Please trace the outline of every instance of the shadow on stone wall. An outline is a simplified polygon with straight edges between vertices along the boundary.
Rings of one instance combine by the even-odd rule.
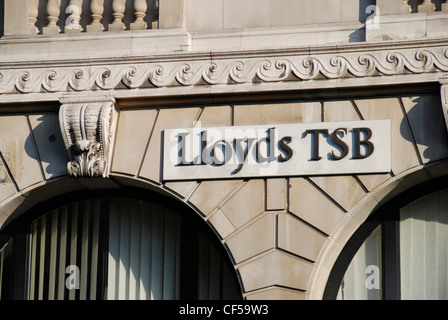
[[[373,19],[374,15],[374,11],[370,10],[369,6],[376,5],[376,0],[360,0],[359,3],[359,17],[358,19],[360,23],[365,24],[368,19]],[[366,40],[366,29],[364,25],[363,27],[356,30],[352,33],[350,35],[349,42],[362,42]]]
[[[400,127],[401,135],[407,140],[415,144],[417,151],[420,155],[423,164],[448,158],[448,142],[447,127],[445,123],[440,98],[438,95],[423,95],[418,97],[412,98],[407,103],[403,102],[403,107],[406,117],[404,117]],[[412,136],[409,136],[408,129],[408,127]]]
[[[67,164],[69,160],[62,135],[59,128],[59,120],[57,114],[45,114],[38,116],[29,116],[32,130],[32,135],[28,136],[25,142],[25,150],[27,155],[41,162],[44,173],[47,178],[50,178],[67,174]]]

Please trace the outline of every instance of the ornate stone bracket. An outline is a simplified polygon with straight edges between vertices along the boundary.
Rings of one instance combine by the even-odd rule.
[[[440,79],[441,89],[441,98],[443,113],[447,129],[448,131],[448,75],[447,75]]]
[[[68,173],[74,177],[107,177],[108,175],[117,115],[116,107],[114,98],[108,95],[98,96],[93,96],[83,95],[81,96],[66,96],[60,99],[61,105],[59,113],[59,121],[62,134],[70,159],[67,165]]]

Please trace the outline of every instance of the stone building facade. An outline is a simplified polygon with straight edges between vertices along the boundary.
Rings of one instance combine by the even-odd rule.
[[[359,0],[152,0],[144,1],[4,0],[0,52],[0,297],[4,299],[174,299],[186,297],[201,299],[256,299],[447,298],[448,292],[436,285],[448,281],[448,275],[425,269],[404,252],[432,252],[442,258],[446,252],[435,236],[443,233],[448,150],[446,113],[448,106],[448,4],[443,1]],[[425,224],[412,235],[406,233],[408,219]],[[417,271],[419,284],[404,277]],[[409,219],[400,218],[410,210],[414,210]],[[424,255],[419,261],[438,260]],[[72,288],[64,281],[73,276]]]

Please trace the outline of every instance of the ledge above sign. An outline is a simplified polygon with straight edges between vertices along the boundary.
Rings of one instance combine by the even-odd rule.
[[[390,120],[371,120],[364,121],[307,123],[250,126],[202,127],[200,122],[195,122],[193,128],[166,129],[163,133],[163,180],[190,180],[290,176],[348,174],[373,173],[384,173],[390,171]]]

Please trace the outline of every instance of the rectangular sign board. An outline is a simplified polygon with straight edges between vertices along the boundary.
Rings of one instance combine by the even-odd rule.
[[[362,121],[280,124],[250,126],[202,127],[198,121],[193,128],[166,129],[163,133],[163,180],[190,180],[290,176],[378,173],[390,172],[390,120],[364,120]]]

